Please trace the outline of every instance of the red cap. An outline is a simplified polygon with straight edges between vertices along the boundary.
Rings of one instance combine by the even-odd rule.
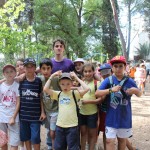
[[[124,56],[116,56],[110,60],[110,64],[112,65],[114,63],[124,63],[126,66],[126,60]]]
[[[15,66],[14,66],[10,64],[6,65],[3,67],[3,73],[5,69],[8,68],[13,68],[16,72],[16,70]]]

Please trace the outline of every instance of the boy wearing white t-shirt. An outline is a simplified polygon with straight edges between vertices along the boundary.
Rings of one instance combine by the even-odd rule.
[[[14,81],[14,79],[16,75],[16,70],[14,66],[12,65],[7,65],[3,67],[3,74],[6,80],[2,83],[0,85],[0,130],[4,131],[8,136],[8,132],[9,132],[9,137],[8,137],[10,146],[10,150],[17,150],[20,143],[19,124],[19,118],[18,114],[20,105],[19,90],[18,92],[19,85],[18,83]],[[8,148],[7,144],[6,144],[0,149],[3,150],[7,150]]]

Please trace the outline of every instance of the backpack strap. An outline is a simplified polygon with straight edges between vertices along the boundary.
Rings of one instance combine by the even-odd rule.
[[[129,77],[125,76],[124,76],[122,80],[120,81],[119,85],[123,87],[124,83],[126,82]]]
[[[97,80],[94,80],[94,82],[95,92],[97,89]]]
[[[60,91],[58,95],[58,102],[59,100],[59,98],[62,91]],[[57,103],[59,104],[59,102]]]
[[[73,89],[72,92],[73,97],[76,107],[77,117],[79,117],[79,109],[77,103],[77,102],[74,91]]]
[[[108,77],[109,79],[111,89],[113,86],[113,77],[111,76]]]

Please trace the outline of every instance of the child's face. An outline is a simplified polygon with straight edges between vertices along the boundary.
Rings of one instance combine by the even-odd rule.
[[[31,63],[27,64],[23,67],[25,67],[25,71],[26,75],[34,75],[35,74],[36,66],[33,64],[29,64]]]
[[[67,92],[71,90],[72,85],[73,85],[71,80],[69,79],[61,79],[59,82],[60,87],[63,92]]]
[[[83,75],[85,79],[86,80],[91,81],[93,79],[94,75],[94,71],[92,70],[91,66],[86,66],[83,71]]]
[[[40,69],[41,73],[45,78],[49,78],[51,74],[52,69],[51,66],[45,65],[47,64],[43,64]]]
[[[124,75],[125,69],[126,69],[126,65],[123,63],[114,63],[112,67],[112,69],[113,73],[117,76],[121,76]]]
[[[16,64],[16,69],[19,74],[23,74],[24,72],[24,66],[22,61],[17,61]]]
[[[76,62],[74,63],[76,72],[81,73],[83,65],[85,65],[81,62]]]
[[[5,69],[3,73],[3,74],[8,82],[9,79],[9,81],[13,81],[16,75],[16,71],[12,68],[9,68],[9,67]]]
[[[74,87],[78,87],[80,84],[77,80],[73,80],[72,83]]]

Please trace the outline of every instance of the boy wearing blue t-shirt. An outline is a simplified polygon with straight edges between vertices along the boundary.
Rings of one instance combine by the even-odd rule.
[[[134,94],[139,97],[140,95],[141,97],[141,92],[137,87],[135,81],[130,78],[125,78],[124,74],[126,67],[126,61],[124,57],[122,56],[117,56],[112,59],[111,60],[110,62],[112,66],[112,70],[114,74],[112,76],[112,82],[114,83],[110,83],[110,79],[108,78],[105,79],[100,86],[98,92],[97,90],[96,95],[97,97],[102,96],[106,96],[107,108],[105,125],[106,125],[105,131],[106,137],[106,149],[109,150],[114,150],[115,148],[114,142],[116,137],[118,138],[118,150],[125,150],[126,144],[126,138],[130,137],[132,135],[131,131],[132,125],[131,101],[131,97],[133,93]],[[124,83],[122,86],[121,83],[124,79]]]
[[[40,136],[40,132],[41,120],[42,122],[45,118],[46,117],[44,112],[43,105],[42,101],[41,100],[42,84],[41,79],[35,76],[36,64],[35,60],[31,58],[27,58],[24,62],[25,74],[25,79],[21,82],[20,83],[19,89],[20,93],[20,137],[21,141],[25,142],[25,143],[27,150],[31,150],[31,142],[35,150],[40,150],[40,141],[41,143]]]

